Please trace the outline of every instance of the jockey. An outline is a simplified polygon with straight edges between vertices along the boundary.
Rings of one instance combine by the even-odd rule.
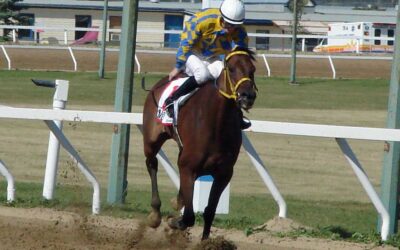
[[[169,115],[173,118],[173,102],[182,96],[190,92],[209,80],[218,78],[224,67],[223,58],[227,54],[236,46],[248,48],[248,36],[243,24],[245,17],[245,8],[242,0],[224,0],[219,9],[205,9],[195,14],[185,23],[176,57],[176,63],[175,67],[169,74],[169,80],[173,79],[180,73],[184,71],[190,77],[169,97],[165,101]],[[252,123],[242,120],[242,129],[249,128]]]

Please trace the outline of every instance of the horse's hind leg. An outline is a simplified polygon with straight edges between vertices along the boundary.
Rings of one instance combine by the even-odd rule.
[[[221,180],[219,180],[215,179],[213,183],[211,188],[207,207],[205,209],[203,214],[204,224],[202,239],[203,240],[208,239],[210,232],[211,226],[214,219],[217,206],[221,195],[224,190],[228,184],[230,180],[230,178],[225,178]]]
[[[160,149],[162,144],[165,142],[166,138],[159,138],[159,142],[158,140],[157,143],[145,143],[144,147],[144,151],[146,158],[146,164],[148,172],[150,176],[151,182],[152,196],[151,203],[152,211],[147,218],[149,226],[155,228],[159,226],[161,222],[161,214],[160,210],[161,206],[161,202],[159,194],[157,179],[158,165],[158,161],[156,155]]]
[[[188,227],[194,226],[195,221],[195,217],[193,209],[193,194],[194,184],[195,178],[192,171],[187,168],[180,168],[180,190],[177,199],[183,201],[184,209],[183,216],[176,218],[170,219],[168,223],[171,228],[175,229],[184,230]]]
[[[146,158],[146,161],[147,169],[151,179],[152,196],[151,203],[152,211],[147,218],[149,226],[155,228],[159,226],[161,222],[161,215],[160,211],[161,205],[161,201],[159,195],[157,180],[158,164],[157,158],[155,156],[153,157]]]
[[[181,210],[184,206],[184,204],[182,203],[184,203],[183,199],[182,192],[180,189],[176,197],[172,199],[171,200],[171,205],[173,209],[177,211]]]

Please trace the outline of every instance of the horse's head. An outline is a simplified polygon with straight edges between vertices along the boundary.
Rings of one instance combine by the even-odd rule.
[[[254,53],[248,49],[241,48],[237,48],[228,54],[225,59],[224,79],[225,83],[224,86],[220,91],[225,97],[230,98],[235,100],[239,107],[247,111],[247,110],[251,109],[255,101],[257,94],[256,95],[257,89],[254,79],[255,67],[253,63],[254,59]]]

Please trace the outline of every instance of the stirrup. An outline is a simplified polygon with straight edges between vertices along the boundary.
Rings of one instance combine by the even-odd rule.
[[[241,121],[241,129],[243,130],[248,129],[252,125],[249,119],[243,116],[242,120]]]
[[[174,117],[174,101],[171,102],[171,103],[166,106],[165,110],[168,116],[172,118]]]

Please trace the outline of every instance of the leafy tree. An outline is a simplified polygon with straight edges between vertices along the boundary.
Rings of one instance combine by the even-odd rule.
[[[303,30],[300,24],[299,24],[303,13],[304,11],[304,7],[308,4],[309,0],[298,0],[296,1],[297,5],[297,11],[296,15],[297,23],[297,32],[302,32]],[[288,3],[288,7],[291,12],[294,12],[294,6],[295,0],[290,0]]]
[[[20,2],[24,0],[0,0],[0,24],[5,25],[18,25],[16,24],[22,25],[26,24],[30,21],[27,17],[20,15],[19,11],[23,9],[22,7],[16,5],[17,2]],[[4,31],[4,35],[3,40],[7,40],[11,31],[12,30],[6,29]]]

